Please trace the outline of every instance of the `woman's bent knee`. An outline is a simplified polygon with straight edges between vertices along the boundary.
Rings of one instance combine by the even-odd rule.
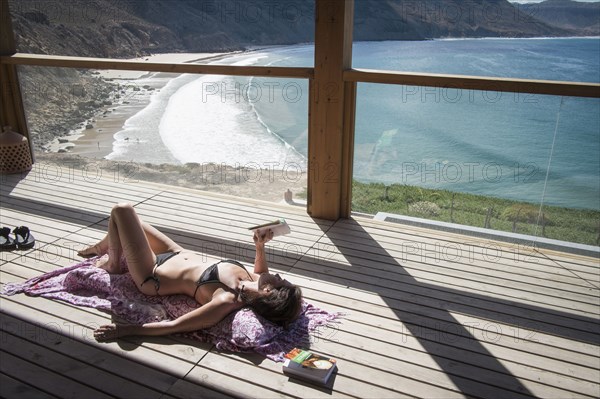
[[[119,203],[113,206],[113,210],[133,210],[133,206],[131,203],[125,202],[121,202],[123,203]]]
[[[118,204],[113,206],[111,213],[111,215],[118,215],[116,216],[135,213],[135,209],[133,207],[130,203],[120,203]]]

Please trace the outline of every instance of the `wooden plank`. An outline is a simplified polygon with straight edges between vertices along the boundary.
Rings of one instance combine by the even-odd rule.
[[[564,270],[555,263],[551,258],[546,255],[547,250],[535,250],[530,247],[493,240],[467,236],[459,234],[412,226],[392,223],[364,218],[356,218],[348,220],[338,220],[336,224],[327,234],[335,234],[336,229],[346,237],[342,241],[351,241],[358,238],[364,240],[372,237],[374,242],[386,247],[390,244],[410,245],[414,243],[437,244],[439,249],[444,249],[459,242],[462,246],[457,247],[470,255],[469,251],[477,250],[479,255],[485,254],[489,260],[502,259],[512,262],[522,268],[526,264],[528,268],[540,266],[540,270]],[[583,272],[590,272],[589,268],[576,269]],[[486,249],[490,253],[484,253]]]
[[[338,330],[352,332],[375,339],[382,339],[391,342],[402,343],[402,347],[418,349],[420,345],[411,341],[420,338],[439,342],[464,350],[468,350],[483,354],[488,351],[473,347],[472,340],[476,339],[490,346],[489,350],[500,358],[524,364],[532,364],[540,369],[551,368],[554,360],[560,364],[578,365],[582,367],[581,374],[574,374],[586,379],[590,370],[600,370],[598,346],[592,343],[586,343],[546,333],[541,329],[531,330],[522,325],[503,322],[497,320],[452,312],[453,323],[446,319],[432,319],[428,314],[419,314],[401,313],[401,317],[392,309],[387,308],[385,301],[376,301],[377,295],[357,292],[353,290],[331,286],[296,276],[292,276],[293,281],[301,285],[305,298],[316,306],[333,311],[340,311],[346,313],[343,323],[329,325],[321,331],[325,339],[336,340]],[[556,368],[555,372],[564,374],[566,370]],[[355,323],[359,326],[353,327]]]
[[[35,326],[12,316],[3,315],[2,326],[4,330],[27,337],[32,346],[36,345],[51,351],[56,351],[68,358],[78,359],[86,364],[77,368],[72,367],[73,360],[65,363],[66,370],[62,371],[62,374],[89,372],[94,374],[90,379],[93,385],[105,384],[109,392],[116,397],[138,397],[142,398],[153,397],[169,398],[174,397],[187,397],[191,395],[179,395],[173,392],[173,386],[182,380],[117,354],[102,350],[100,345],[90,345],[72,337],[61,335],[52,330],[42,330],[42,326]],[[194,384],[188,384],[188,392],[207,397],[223,397],[216,392]],[[61,366],[54,364],[53,369],[58,371]],[[51,357],[39,355],[40,358],[48,359]]]
[[[223,392],[224,391],[228,391],[226,387],[222,384],[216,384],[212,387],[218,390],[210,389],[204,385],[204,378],[200,379],[199,383],[190,382],[188,377],[186,375],[186,379],[179,379],[170,387],[168,393],[173,396],[179,398],[192,398],[196,397],[200,398],[221,399],[230,399],[236,397]]]
[[[77,229],[97,223],[105,216],[97,212],[91,212],[82,205],[73,204],[73,206],[67,206],[66,202],[61,205],[45,202],[38,200],[32,201],[19,198],[15,198],[0,196],[0,201],[2,201],[2,210],[4,215],[16,215],[12,218],[18,218],[27,213],[32,218],[41,217],[36,215],[42,215],[47,219],[60,220],[61,224],[60,229]],[[19,222],[20,226],[25,222]]]
[[[39,191],[44,193],[53,192],[67,196],[74,200],[83,197],[82,199],[94,199],[106,195],[104,201],[117,202],[111,196],[118,198],[126,197],[139,198],[146,198],[159,192],[158,188],[150,188],[141,181],[130,181],[118,176],[113,177],[103,176],[101,170],[93,170],[87,175],[79,174],[84,172],[72,168],[67,165],[54,165],[42,163],[36,163],[26,178],[18,180],[11,176],[2,176],[2,194],[19,197],[19,191],[23,189],[23,197],[32,192]]]
[[[524,284],[519,281],[512,282],[510,287],[505,287],[506,281],[502,279],[495,279],[487,277],[485,273],[481,274],[476,278],[469,273],[453,272],[457,277],[444,272],[443,262],[440,267],[417,258],[418,263],[423,264],[415,268],[410,259],[396,258],[389,255],[379,257],[372,254],[366,254],[364,258],[354,257],[354,253],[350,250],[343,250],[338,252],[338,247],[327,243],[327,239],[322,240],[327,244],[323,247],[317,246],[308,254],[307,259],[313,258],[316,263],[320,262],[331,270],[338,269],[340,274],[357,281],[362,278],[357,275],[372,273],[368,270],[377,269],[376,278],[386,286],[393,285],[392,281],[400,284],[407,283],[424,287],[430,284],[450,287],[454,289],[462,289],[475,293],[480,292],[498,297],[511,296],[515,301],[530,300],[543,304],[564,307],[570,311],[576,312],[581,311],[595,314],[598,290],[592,287],[579,287],[578,290],[583,294],[571,293],[554,287],[550,280],[546,286],[536,286]],[[388,271],[378,269],[380,263],[388,263]],[[439,272],[443,275],[435,276],[435,272]],[[572,299],[570,304],[564,299]],[[389,283],[384,282],[387,280],[392,279]],[[422,282],[416,283],[417,278]]]
[[[76,358],[70,353],[66,355],[29,341],[23,339],[8,332],[2,331],[3,347],[6,352],[59,374],[79,383],[85,385],[114,397],[143,398],[159,398],[163,393],[148,388],[133,380],[125,379],[115,373],[97,368],[85,357],[90,351],[83,352]],[[50,337],[55,340],[55,345],[60,347],[65,343],[69,346],[69,340],[64,337]],[[21,327],[16,331],[31,331],[31,327]],[[33,336],[34,341],[40,340]],[[138,372],[144,372],[143,367]]]
[[[465,369],[460,375],[467,377],[474,375],[483,381],[485,376],[485,370],[492,369],[497,358],[514,376],[525,379],[530,388],[542,397],[550,395],[571,396],[572,392],[585,392],[593,398],[598,388],[597,380],[599,357],[581,354],[572,354],[564,351],[561,344],[554,349],[547,350],[545,345],[539,346],[539,341],[544,342],[543,334],[520,331],[521,337],[512,336],[514,329],[479,319],[462,319],[462,326],[470,326],[469,331],[483,344],[479,352],[472,352],[479,346],[473,345],[473,338],[461,335],[459,326],[447,328],[443,325],[430,323],[413,327],[402,326],[394,326],[390,320],[375,322],[368,320],[362,309],[357,309],[334,291],[331,297],[343,304],[352,308],[349,312],[356,324],[345,322],[323,334],[326,340],[330,340],[350,346],[361,346],[356,357],[369,358],[360,354],[360,350],[367,350],[418,365],[426,365],[431,355],[438,361],[451,362],[454,372]],[[394,354],[394,346],[403,351],[409,348],[418,352],[423,349],[422,340],[428,341],[424,358],[420,359],[406,352]],[[567,359],[582,362],[581,357],[589,359],[587,367],[564,363]],[[535,346],[527,354],[526,336],[535,339],[530,343]],[[375,363],[385,367],[387,372],[390,368],[389,361],[383,360]],[[312,302],[318,301],[324,295],[320,291],[313,297]],[[588,353],[597,352],[597,346],[582,349]],[[470,364],[476,368],[470,372],[465,367]],[[383,347],[381,341],[389,343],[390,347]],[[492,325],[493,329],[481,329],[481,327]],[[361,311],[361,313],[352,317],[353,312]],[[340,350],[332,351],[340,357]],[[555,387],[548,391],[546,385]],[[372,327],[363,323],[373,323]],[[550,359],[546,356],[551,356],[557,360]],[[316,339],[318,344],[323,339]],[[509,334],[502,338],[504,332]],[[459,335],[455,335],[458,329]]]
[[[328,339],[346,344],[359,340],[363,343],[362,349],[389,356],[399,350],[406,355],[400,358],[421,365],[429,364],[431,356],[462,363],[473,367],[502,372],[502,368],[490,359],[490,353],[517,377],[565,388],[575,391],[587,384],[588,393],[592,394],[594,389],[598,389],[598,356],[571,352],[562,348],[554,348],[550,351],[540,343],[518,338],[519,344],[510,344],[515,341],[514,330],[497,328],[485,330],[481,328],[484,324],[481,319],[461,318],[466,324],[471,326],[472,337],[461,335],[459,329],[448,330],[438,329],[422,325],[417,327],[402,325],[395,329],[388,324],[386,329],[373,325],[364,324],[364,320],[345,320]],[[427,340],[427,351],[423,350],[422,340]],[[482,344],[476,346],[471,342],[475,338]],[[465,372],[466,377],[477,373]],[[553,351],[559,350],[563,357]],[[542,338],[540,333],[536,339]],[[587,361],[587,365],[580,364]],[[538,373],[541,369],[545,373]],[[538,350],[526,350],[529,348]]]
[[[150,365],[155,369],[163,373],[178,378],[185,376],[197,361],[204,355],[211,345],[194,341],[195,346],[191,346],[189,340],[182,340],[169,337],[159,337],[143,340],[138,337],[129,337],[118,342],[97,343],[91,338],[93,330],[103,324],[107,324],[111,322],[108,315],[91,308],[80,308],[63,302],[20,295],[16,297],[2,298],[3,312],[22,319],[42,329],[53,328],[62,333],[67,334],[70,338],[82,340],[90,345],[95,345],[103,349],[137,362]],[[164,384],[164,379],[157,379],[153,383],[148,377],[146,384],[148,386]]]
[[[562,253],[557,251],[547,252],[547,256],[557,265],[563,269],[568,271],[584,281],[588,284],[596,288],[600,289],[600,259],[591,257],[586,257],[578,255]]]
[[[464,348],[453,348],[445,339],[439,339],[440,332],[433,330],[427,332],[420,330],[423,335],[416,338],[409,335],[405,338],[400,334],[388,332],[379,341],[367,333],[377,330],[354,324],[357,329],[348,331],[341,329],[337,331],[328,350],[337,354],[338,357],[346,355],[355,361],[370,362],[373,367],[407,376],[412,373],[413,378],[420,380],[431,379],[433,385],[443,386],[444,376],[436,375],[436,371],[442,373],[450,371],[452,375],[465,380],[461,386],[471,386],[470,390],[485,393],[485,388],[477,384],[484,383],[496,391],[496,395],[505,396],[500,393],[502,389],[509,389],[510,383],[519,380],[539,397],[560,396],[569,396],[577,392],[593,397],[598,389],[597,377],[599,369],[579,368],[585,375],[575,377],[559,370],[553,370],[547,365],[541,368],[532,367],[530,358],[536,358],[536,355],[520,356],[521,360],[525,360],[527,364],[520,364],[511,359],[501,358],[490,352],[485,353],[486,349],[493,350],[497,348],[484,341],[479,341],[476,345],[472,343]],[[397,345],[398,341],[406,343],[410,338],[415,348],[410,348],[405,345]],[[320,350],[320,344],[326,340],[318,340],[314,350]],[[564,363],[555,360],[554,364],[564,368]],[[480,347],[485,351],[480,353],[474,352]],[[332,345],[342,345],[338,348],[331,348]],[[545,360],[541,357],[537,360],[541,363]],[[426,378],[418,373],[428,374]],[[476,381],[469,381],[476,375]],[[492,396],[490,391],[486,396]],[[450,385],[445,388],[454,388]]]
[[[36,387],[40,390],[49,392],[53,395],[63,398],[70,398],[77,399],[82,397],[99,398],[110,398],[111,396],[85,385],[79,383],[61,375],[52,370],[41,367],[36,364],[2,351],[1,353],[0,372],[9,376],[15,379],[21,379],[27,381],[35,381]]]
[[[334,224],[330,221],[311,217],[307,215],[305,209],[299,207],[257,200],[248,200],[248,202],[240,203],[239,198],[223,194],[219,194],[205,195],[205,192],[194,191],[189,193],[173,190],[169,188],[155,196],[149,202],[160,202],[171,205],[176,209],[207,209],[221,210],[220,216],[224,219],[232,219],[235,217],[243,218],[249,222],[254,223],[278,216],[283,216],[303,226],[318,227],[322,229],[331,227]],[[247,212],[250,208],[253,212]]]
[[[431,319],[431,323],[444,321],[448,311],[457,312],[468,315],[476,315],[482,318],[515,325],[519,328],[530,328],[534,330],[540,330],[561,336],[572,337],[589,342],[595,342],[597,335],[598,325],[594,318],[577,318],[565,313],[546,311],[542,308],[532,307],[517,307],[518,303],[510,302],[495,302],[491,299],[472,298],[462,294],[458,296],[450,295],[444,296],[442,290],[438,291],[424,290],[419,287],[412,290],[410,285],[385,286],[385,282],[381,282],[377,285],[361,276],[351,282],[345,275],[338,277],[331,274],[331,270],[320,266],[298,271],[297,268],[304,268],[305,263],[299,262],[292,271],[307,278],[320,279],[339,286],[352,287],[353,293],[348,296],[348,301],[362,292],[377,294],[378,301],[383,307],[379,311],[384,311],[396,318],[402,315],[406,318],[425,316]],[[360,307],[362,303],[358,302],[354,306]]]
[[[584,342],[593,342],[597,336],[597,324],[593,318],[585,319],[573,319],[559,314],[543,313],[527,309],[510,309],[510,304],[501,304],[507,309],[495,310],[495,303],[488,303],[486,308],[481,308],[459,303],[444,304],[444,298],[439,298],[414,295],[408,292],[405,296],[399,295],[393,296],[395,290],[382,290],[375,291],[382,297],[374,296],[373,298],[363,297],[363,301],[371,300],[380,307],[373,308],[359,301],[354,303],[355,308],[364,310],[371,309],[393,319],[397,319],[401,317],[403,321],[408,321],[417,325],[425,323],[430,326],[440,325],[446,331],[456,331],[456,325],[455,316],[449,316],[458,314],[477,319],[479,325],[494,328],[499,325],[505,325],[506,331],[516,331],[527,330],[538,331]],[[354,290],[347,294],[347,301],[361,294]],[[289,277],[292,282],[297,279]],[[459,327],[460,332],[465,328]]]
[[[309,67],[285,67],[217,65],[190,63],[175,63],[143,62],[129,60],[49,55],[17,53],[10,56],[0,56],[0,64],[13,65],[27,65],[47,67],[58,67],[75,68],[142,71],[154,72],[177,73],[209,74],[237,76],[254,76],[280,78],[311,78],[313,69]]]
[[[553,283],[552,280],[538,281],[524,277],[516,278],[504,278],[501,271],[485,274],[485,270],[476,274],[470,271],[460,271],[460,265],[453,264],[449,268],[445,262],[428,263],[408,256],[400,262],[386,257],[380,260],[374,255],[372,259],[355,257],[354,253],[327,253],[319,247],[318,253],[312,250],[306,256],[315,258],[315,263],[319,264],[319,258],[324,260],[323,265],[331,269],[339,269],[341,275],[347,276],[353,280],[361,280],[361,275],[377,277],[370,280],[376,284],[380,281],[388,281],[385,286],[403,285],[407,284],[435,289],[435,286],[448,287],[454,290],[462,290],[478,294],[509,298],[520,302],[524,299],[545,305],[551,305],[584,314],[596,314],[598,289],[588,286],[573,286],[569,284]],[[378,270],[376,262],[387,262],[388,270]]]
[[[365,296],[347,289],[329,289],[330,293],[311,289],[316,283],[302,284],[302,279],[294,278],[293,281],[301,283],[306,298],[310,302],[320,307],[346,312],[345,321],[339,325],[333,324],[322,330],[316,340],[326,339],[346,343],[338,337],[340,332],[346,332],[399,345],[405,349],[424,350],[421,341],[428,342],[426,353],[452,359],[466,359],[466,362],[481,367],[477,354],[482,355],[484,360],[491,353],[503,362],[527,365],[532,365],[535,369],[545,370],[571,378],[575,376],[580,379],[598,383],[595,377],[599,371],[598,344],[580,342],[547,333],[542,329],[532,330],[518,324],[509,325],[505,322],[453,312],[447,317],[435,319],[427,313],[412,314],[402,311],[398,313],[386,309],[385,304],[378,306],[369,303]],[[474,340],[480,341],[481,345],[474,345]],[[553,369],[557,365],[563,366]]]
[[[468,364],[470,352],[456,351],[459,357],[449,358],[428,352],[406,351],[400,345],[382,343],[340,332],[338,334],[339,342],[327,345],[333,353],[336,353],[340,363],[340,373],[342,373],[342,366],[346,365],[348,375],[357,378],[365,375],[361,367],[356,367],[356,363],[373,370],[371,371],[388,373],[409,378],[416,381],[429,382],[430,387],[412,387],[405,392],[418,392],[421,397],[433,397],[435,388],[444,388],[457,391],[468,396],[493,397],[524,397],[528,394],[521,396],[526,390],[536,397],[569,397],[574,394],[585,395],[594,398],[599,386],[594,382],[578,380],[571,377],[557,375],[552,372],[544,372],[532,368],[502,361],[492,356],[480,356],[483,366]],[[313,346],[316,351],[322,351],[323,341]],[[453,395],[451,393],[441,391],[441,397]],[[428,349],[431,345],[422,341]],[[391,377],[391,381],[398,380]]]
[[[10,193],[2,193],[5,197],[23,199],[26,203],[28,198],[31,202],[38,201],[43,201],[49,198],[54,194],[57,197],[53,204],[58,205],[61,199],[69,200],[72,203],[86,203],[100,205],[105,207],[109,204],[115,204],[119,202],[132,202],[136,203],[152,196],[158,192],[141,193],[137,193],[134,186],[125,187],[121,190],[117,191],[108,185],[96,185],[88,188],[82,185],[62,183],[59,182],[55,183],[39,184],[26,181],[12,189]],[[32,197],[30,195],[39,195],[41,198]],[[50,199],[47,202],[53,203]]]
[[[437,235],[435,231],[415,230],[385,222],[383,226],[377,224],[372,227],[365,220],[360,220],[360,224],[341,219],[326,234],[341,247],[354,246],[358,243],[365,246],[368,251],[377,254],[388,255],[387,248],[394,250],[399,254],[402,261],[408,253],[417,256],[430,263],[438,263],[443,260],[459,262],[466,264],[480,263],[481,267],[488,269],[492,265],[510,270],[517,275],[528,275],[533,270],[546,274],[548,279],[555,280],[559,275],[579,279],[583,276],[593,277],[594,270],[587,267],[574,265],[571,270],[559,265],[542,253],[522,246],[505,243],[466,237],[456,234],[443,234]],[[591,287],[587,282],[583,281],[579,284],[585,287]]]
[[[493,258],[473,246],[467,247],[458,242],[446,245],[439,243],[428,243],[425,239],[420,243],[411,242],[381,247],[375,247],[360,241],[353,241],[341,244],[338,240],[339,235],[335,233],[330,233],[319,241],[319,249],[323,252],[328,251],[327,259],[334,260],[342,255],[347,259],[352,258],[358,260],[352,265],[364,265],[385,272],[398,272],[398,265],[401,264],[403,269],[411,274],[413,270],[436,273],[438,269],[442,274],[456,275],[467,272],[469,279],[477,280],[482,277],[492,277],[507,281],[513,280],[534,285],[549,286],[578,294],[587,292],[593,295],[596,290],[583,280],[572,273],[565,272],[564,268],[550,267],[537,268],[537,262],[533,263],[534,269],[525,261],[514,262],[511,258],[496,256],[496,250]]]
[[[290,397],[301,398],[308,397],[312,398],[333,397],[364,397],[369,395],[379,398],[393,398],[398,397],[398,392],[380,387],[374,384],[356,384],[354,388],[360,386],[359,390],[348,390],[341,380],[347,380],[338,373],[332,390],[321,390],[310,385],[291,383],[288,377],[281,372],[281,365],[268,361],[263,362],[258,369],[250,360],[246,360],[237,355],[217,354],[211,352],[200,362],[198,367],[191,374],[196,377],[204,372],[205,368],[209,368],[221,374],[223,378],[238,382],[230,384],[253,384],[257,381],[270,381],[264,386],[273,390],[270,393],[260,386],[247,388],[242,391],[250,397],[260,398],[265,397]]]
[[[346,69],[344,73],[344,81],[387,84],[435,87],[446,89],[457,89],[523,93],[600,98],[600,84],[594,83],[540,80],[494,77],[483,77],[459,75],[390,71],[363,69]]]
[[[0,374],[0,397],[7,398],[19,398],[42,399],[47,399],[56,398],[56,396],[52,396],[49,394],[39,390],[33,386],[29,384],[3,374]]]
[[[207,227],[214,230],[214,236],[227,236],[241,243],[251,243],[252,233],[247,229],[250,226],[271,220],[283,214],[274,212],[269,216],[258,218],[254,217],[246,211],[244,212],[247,216],[242,215],[229,217],[218,213],[218,207],[211,209],[207,207],[199,208],[197,214],[193,213],[196,209],[186,210],[187,205],[183,206],[183,210],[174,209],[177,205],[173,205],[170,209],[166,209],[164,204],[157,204],[152,200],[135,207],[139,210],[140,215],[159,220],[158,224],[168,228],[180,228],[182,232],[189,231],[197,232]],[[303,247],[312,245],[315,234],[323,233],[315,226],[305,226],[287,218],[292,230],[291,234],[277,237],[277,242],[295,244]],[[160,208],[164,210],[162,214],[158,212]]]
[[[585,265],[594,270],[595,270],[596,274],[600,273],[600,257],[590,257],[562,252],[556,251],[545,250],[544,252],[548,257],[557,262],[568,265],[573,264]]]
[[[287,214],[285,209],[278,209],[272,205],[271,210],[252,208],[252,212],[248,212],[248,209],[240,209],[228,208],[226,204],[217,202],[209,203],[201,203],[193,201],[180,202],[174,199],[169,202],[166,200],[167,196],[159,195],[135,208],[151,213],[156,216],[163,216],[166,221],[172,218],[192,218],[217,228],[230,227],[243,234],[248,235],[248,227],[284,216],[292,228],[292,234],[305,237],[307,239],[317,233],[322,233],[321,229],[311,220],[306,217],[297,217],[293,214]],[[163,214],[156,212],[159,208],[163,208]],[[280,239],[285,239],[289,236],[284,236]]]

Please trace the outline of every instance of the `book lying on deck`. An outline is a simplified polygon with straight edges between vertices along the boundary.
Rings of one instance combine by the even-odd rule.
[[[274,221],[259,225],[248,228],[250,230],[259,232],[259,234],[269,229],[273,231],[273,237],[289,234],[291,230],[285,219],[281,218]]]
[[[322,385],[326,385],[331,377],[336,367],[336,360],[328,357],[322,356],[306,350],[296,348],[285,355],[286,359],[283,366],[283,372],[288,375],[314,383]]]

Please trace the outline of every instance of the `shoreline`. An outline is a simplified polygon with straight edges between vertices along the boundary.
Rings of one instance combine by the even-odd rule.
[[[113,152],[114,135],[124,129],[126,121],[147,107],[150,103],[152,95],[163,88],[173,79],[182,75],[178,73],[108,70],[95,71],[97,76],[115,85],[115,95],[112,100],[113,104],[103,106],[97,109],[92,118],[81,122],[80,127],[71,131],[66,135],[54,138],[51,142],[47,143],[48,153],[69,153],[96,159],[103,159]],[[137,61],[191,63],[210,60],[215,61],[241,52],[223,53],[176,53],[160,54],[132,59]]]

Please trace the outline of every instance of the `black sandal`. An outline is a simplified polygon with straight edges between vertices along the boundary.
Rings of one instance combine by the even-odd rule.
[[[28,227],[24,226],[18,226],[13,231],[15,235],[17,248],[22,250],[29,249],[33,248],[35,244],[35,239],[31,234]]]
[[[17,245],[14,239],[12,239],[9,235],[11,230],[7,227],[2,227],[0,230],[0,251],[9,251],[13,250],[17,248]]]

